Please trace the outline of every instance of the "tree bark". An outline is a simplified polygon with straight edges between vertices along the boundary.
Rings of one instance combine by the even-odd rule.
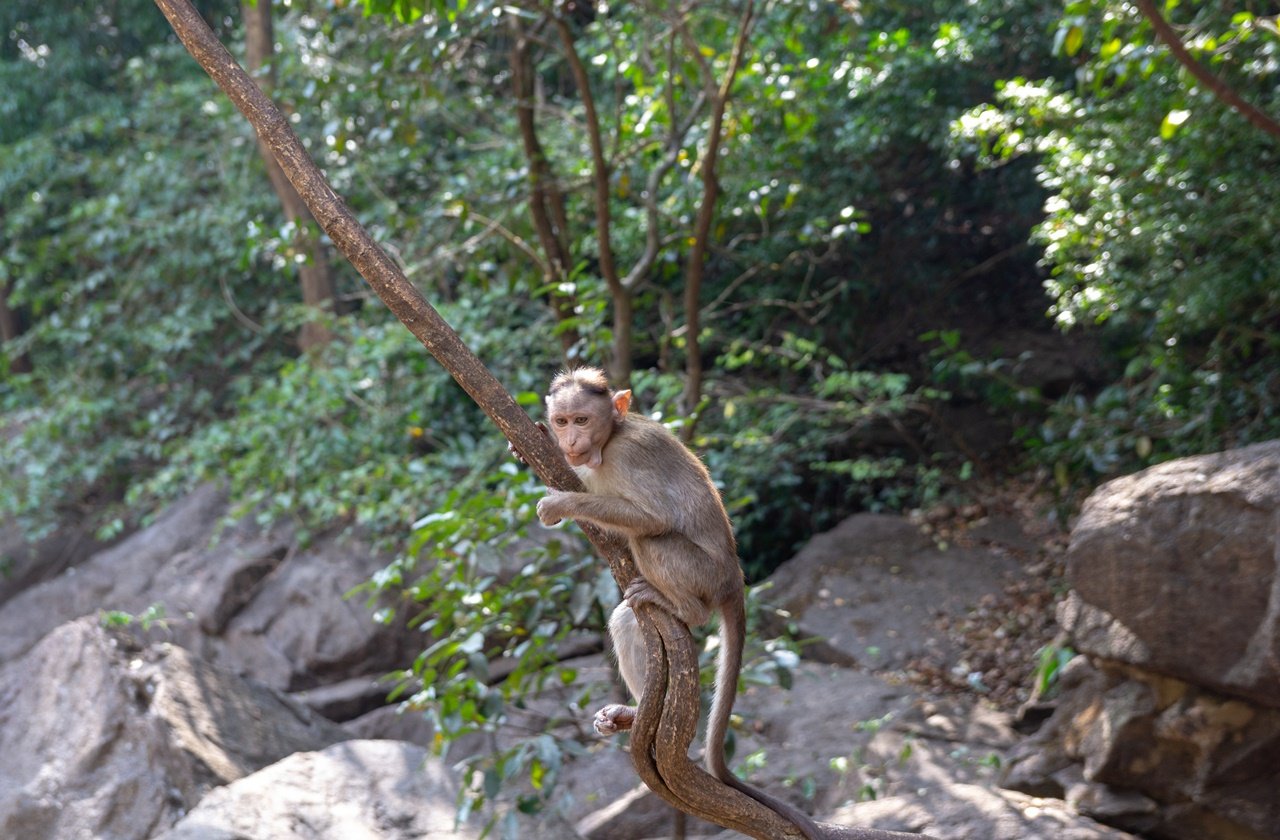
[[[1152,25],[1158,37],[1165,43],[1176,60],[1180,63],[1200,82],[1222,102],[1245,117],[1250,123],[1276,138],[1280,138],[1280,123],[1258,108],[1245,100],[1226,82],[1212,73],[1194,57],[1182,42],[1174,27],[1165,20],[1152,0],[1135,0],[1135,4]]]
[[[320,313],[327,309],[331,312],[334,305],[335,289],[328,253],[305,202],[291,184],[269,149],[259,137],[258,146],[271,185],[281,204],[286,218],[294,227],[293,249],[305,256],[298,269],[303,302],[310,309]],[[272,0],[257,0],[242,4],[246,43],[246,62],[249,71],[265,94],[270,97],[276,85],[276,73],[273,60],[274,46]],[[299,349],[305,352],[324,346],[332,340],[332,334],[320,318],[312,318],[302,325],[298,338]]]
[[[593,204],[600,273],[605,281],[613,302],[614,320],[613,340],[608,368],[611,380],[618,389],[630,389],[633,348],[633,302],[631,290],[623,286],[612,249],[612,231],[610,197],[611,166],[605,155],[602,133],[588,74],[577,50],[572,29],[564,18],[557,16],[554,21],[582,103],[592,163]]]
[[[322,228],[380,298],[479,405],[547,485],[559,489],[582,491],[582,484],[554,446],[352,215],[318,170],[287,121],[225,49],[188,0],[155,0],[186,48],[252,124]],[[800,837],[800,832],[771,810],[696,769],[687,754],[696,726],[699,703],[697,658],[688,629],[675,618],[647,603],[637,609],[650,658],[644,694],[632,733],[631,752],[638,771],[655,790],[682,809],[706,820],[738,829],[760,840],[786,840]],[[624,541],[585,523],[581,528],[608,563],[623,590],[635,576],[635,567]],[[824,837],[843,840],[893,840],[920,836],[831,826],[824,828]]]

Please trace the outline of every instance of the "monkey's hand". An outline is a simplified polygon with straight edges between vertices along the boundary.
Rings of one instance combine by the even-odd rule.
[[[522,464],[527,465],[526,461],[516,449],[514,443],[508,440],[508,452]],[[549,429],[545,422],[539,421],[535,424],[550,441],[552,437]]]
[[[555,525],[571,514],[570,507],[572,498],[575,494],[569,492],[550,489],[547,495],[537,502],[537,513],[540,520],[544,525],[551,526]]]
[[[610,704],[600,709],[595,715],[593,721],[593,726],[597,734],[608,737],[633,728],[637,708],[619,704]]]

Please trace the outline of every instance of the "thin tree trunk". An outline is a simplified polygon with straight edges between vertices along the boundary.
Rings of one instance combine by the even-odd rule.
[[[279,199],[286,218],[295,225],[293,248],[306,255],[304,261],[297,267],[304,305],[318,312],[331,311],[334,305],[335,289],[328,253],[305,203],[290,183],[267,147],[259,138],[258,147],[273,189]],[[276,85],[272,12],[272,0],[258,0],[241,4],[245,23],[246,64],[265,94],[271,97]],[[298,337],[299,348],[305,352],[324,346],[332,340],[332,334],[320,318],[313,318],[303,324]]]
[[[0,282],[0,348],[15,342],[24,332],[22,320],[18,312],[11,308],[9,301],[10,291],[10,282]],[[33,369],[28,354],[22,353],[11,356],[8,365],[9,371],[13,373],[30,373]]]
[[[611,381],[620,389],[629,388],[632,369],[633,303],[631,290],[625,287],[619,274],[612,248],[612,230],[610,196],[611,166],[605,156],[603,138],[589,78],[576,46],[572,29],[565,19],[557,16],[554,21],[582,103],[592,161],[593,204],[600,272],[609,290],[613,304],[614,324],[611,358],[608,365]]]
[[[709,67],[705,67],[706,83],[713,91],[711,124],[709,128],[707,146],[701,162],[703,190],[693,233],[693,242],[687,262],[684,295],[684,305],[686,321],[686,379],[681,401],[683,411],[689,420],[682,429],[682,438],[687,442],[692,440],[696,424],[695,412],[702,398],[703,376],[703,362],[700,341],[700,299],[711,232],[720,191],[717,174],[723,130],[723,121],[731,90],[745,53],[754,13],[754,4],[749,0],[744,7],[729,64],[723,80],[717,88]]]
[[[580,339],[578,330],[566,325],[574,317],[575,298],[559,287],[568,278],[571,267],[567,243],[568,229],[563,195],[557,184],[538,136],[536,120],[536,103],[532,61],[527,37],[517,16],[512,15],[513,43],[511,49],[512,90],[516,100],[516,114],[529,171],[530,189],[529,210],[551,274],[545,279],[552,287],[547,297],[558,324],[562,353],[567,363]]]

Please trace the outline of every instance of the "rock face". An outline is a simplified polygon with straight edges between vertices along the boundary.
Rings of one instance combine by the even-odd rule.
[[[348,741],[320,751],[294,754],[253,775],[213,791],[171,829],[155,840],[336,840],[424,840],[431,838],[476,838],[480,832],[464,825],[455,831],[457,782],[440,761],[431,759],[423,748],[395,741]]]
[[[1181,840],[1276,840],[1280,835],[1280,661],[1280,441],[1229,452],[1171,462],[1107,484],[1088,499],[1068,551],[1068,577],[1074,593],[1061,607],[1059,619],[1085,657],[1073,662],[1064,675],[1060,706],[1044,729],[1012,755],[1007,784],[1021,790],[1065,797],[1082,810],[1160,837]]]
[[[1019,568],[1011,558],[960,548],[941,549],[915,526],[901,517],[859,513],[811,540],[792,560],[786,562],[769,578],[775,585],[766,598],[795,616],[801,634],[822,640],[806,649],[806,656],[842,665],[899,668],[916,658],[930,658],[939,664],[953,660],[954,654],[943,634],[932,632],[932,620],[939,611],[962,613],[986,594],[1001,591],[1006,576]]]
[[[1228,452],[1178,460],[1108,483],[1091,495],[1073,532],[1068,557],[1068,576],[1076,594],[1059,617],[1082,652],[1142,667],[1273,708],[1280,708],[1280,574],[1276,574],[1280,543],[1280,440]]]
[[[1064,799],[1079,811],[1157,837],[1184,840],[1275,840],[1280,834],[1280,712],[1117,662],[1100,661],[1095,665],[1080,657],[1069,666],[1063,697],[1055,715],[1036,737],[1013,750],[1005,784],[1016,789]]]
[[[376,678],[412,659],[411,644],[420,641],[401,627],[375,624],[363,599],[345,596],[386,562],[354,538],[320,539],[300,550],[289,528],[263,529],[250,518],[227,525],[227,500],[216,488],[206,485],[168,509],[152,526],[11,597],[0,611],[0,663],[20,655],[60,624],[106,609],[140,613],[155,603],[164,608],[175,641],[202,658],[279,689],[294,691],[360,677]]]
[[[897,831],[924,832],[938,840],[1084,840],[1134,840],[1131,835],[1074,813],[1061,802],[995,790],[976,785],[958,784],[928,798],[898,796],[850,805],[836,812],[834,821],[840,824]]]
[[[118,840],[138,838],[169,825],[214,786],[224,784],[299,750],[315,749],[347,738],[343,730],[283,696],[203,663],[173,645],[140,646],[127,632],[106,631],[90,618],[58,627],[22,658],[0,668],[0,837]]]

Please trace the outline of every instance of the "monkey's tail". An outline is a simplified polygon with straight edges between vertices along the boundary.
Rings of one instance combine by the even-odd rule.
[[[723,782],[731,784],[728,779],[735,779],[726,764],[724,746],[737,689],[738,680],[742,664],[742,654],[745,641],[745,604],[743,595],[739,594],[721,603],[720,642],[713,700],[709,714],[706,740],[705,761],[708,771]]]
[[[738,790],[792,822],[807,840],[823,840],[824,836],[812,818],[794,806],[741,781],[728,768],[725,756],[725,743],[738,683],[746,634],[745,602],[740,594],[721,605],[721,639],[713,700],[708,721],[705,754],[705,763],[709,772],[722,782]]]

